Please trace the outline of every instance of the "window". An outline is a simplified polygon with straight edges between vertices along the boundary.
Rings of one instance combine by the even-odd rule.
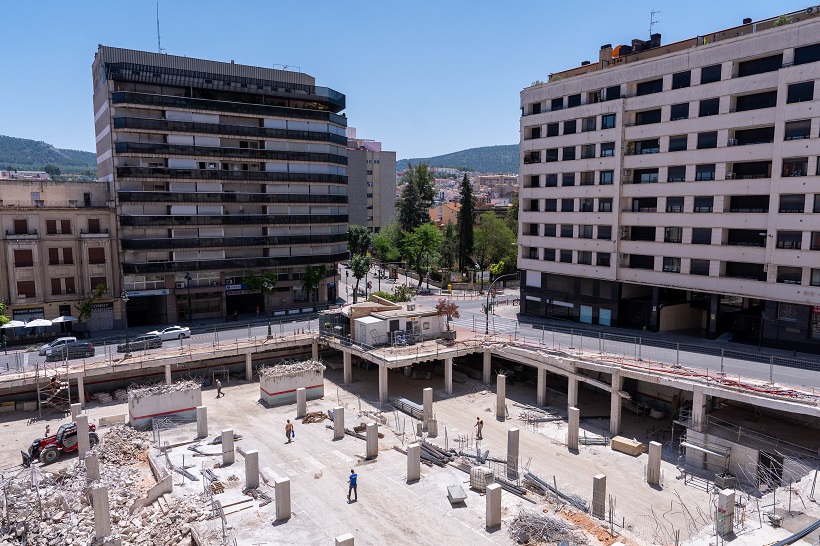
[[[715,164],[705,164],[701,165],[697,165],[696,168],[695,181],[702,181],[715,180]]]
[[[544,236],[547,237],[556,237],[556,225],[554,224],[545,224],[544,227]]]
[[[581,173],[580,185],[587,186],[594,185],[595,175],[594,171],[586,171]]]
[[[577,107],[581,105],[581,94],[575,94],[577,95],[572,95],[568,97],[568,102],[567,100],[568,107]]]
[[[597,128],[597,118],[593,116],[594,117],[587,117],[582,120],[582,132],[586,132],[595,131]]]
[[[544,152],[546,152],[546,157],[545,161],[548,162],[554,162],[558,161],[558,149],[556,148],[554,149],[548,149]]]
[[[529,152],[525,152],[523,159],[524,164],[528,164],[539,163],[541,162],[541,158],[540,151],[531,151]]]
[[[699,104],[699,117],[713,116],[719,114],[719,98],[713,98],[709,99],[701,100]]]
[[[778,302],[777,313],[777,319],[782,320],[796,321],[798,313],[798,305],[789,303],[782,302]]]
[[[566,263],[572,263],[572,250],[561,250],[560,253],[560,261]]]
[[[97,234],[101,233],[100,229],[100,219],[88,219],[88,233],[93,234]]]
[[[678,135],[676,136],[671,136],[669,143],[669,152],[679,151],[683,151],[687,149],[688,135]]]
[[[739,129],[734,131],[734,139],[729,139],[728,146],[734,146],[739,145],[739,146],[773,142],[774,136],[774,126],[767,127],[763,127],[750,129]]]
[[[545,175],[545,187],[556,187],[557,185],[557,179],[558,177],[556,173],[550,173]]]
[[[57,228],[57,224],[56,220],[46,220],[46,233],[50,235],[56,234],[58,233]]]
[[[787,96],[787,103],[794,103],[814,100],[813,99],[814,80],[812,81],[799,83],[788,85]]]
[[[666,227],[664,230],[664,242],[669,243],[682,243],[682,227]]]
[[[594,198],[581,198],[579,201],[579,212],[594,212]]]
[[[782,194],[780,197],[779,213],[803,213],[805,206],[805,194]]]
[[[35,281],[17,281],[17,294],[27,297],[36,297],[35,285]]]
[[[88,249],[88,263],[91,264],[97,265],[106,263],[106,259],[105,248],[101,247],[93,247]]]
[[[555,261],[555,249],[549,249],[545,248],[544,250],[543,248],[543,259],[546,261]]]
[[[811,272],[810,281],[810,285],[813,286],[820,286],[820,269],[812,269]]]
[[[49,265],[57,265],[60,263],[59,256],[59,248],[48,248],[49,261]]]
[[[585,239],[593,239],[593,225],[580,225],[579,228],[579,232],[578,237]]]
[[[576,120],[570,120],[564,122],[564,130],[563,134],[565,135],[574,134],[576,133]]]
[[[561,199],[561,212],[573,212],[574,210],[574,199]]]
[[[612,198],[599,198],[598,203],[598,212],[612,212]]]
[[[64,279],[64,283],[66,288],[66,294],[73,294],[76,292],[75,283],[75,279],[72,277],[68,277]]]
[[[658,168],[652,169],[636,169],[634,172],[634,176],[633,183],[647,184],[648,183],[658,183]]]
[[[788,141],[791,140],[801,140],[810,138],[811,120],[798,120],[786,122],[785,127],[784,140]]]
[[[560,236],[564,238],[569,238],[573,237],[573,230],[574,226],[570,224],[562,224],[561,227],[560,232]]]
[[[547,125],[546,135],[547,137],[551,137],[558,136],[559,134],[559,124],[557,123],[551,123]]]
[[[611,240],[612,227],[608,225],[598,225],[597,238],[600,240]]]
[[[820,60],[820,44],[814,44],[812,45],[795,48],[794,55],[794,64],[799,65],[814,62]]]
[[[690,274],[695,275],[708,276],[710,264],[709,260],[692,259],[690,263]]]
[[[608,129],[615,128],[616,124],[616,114],[612,113],[613,114],[606,114],[602,115],[601,125],[601,129]]]
[[[607,142],[601,143],[600,150],[600,157],[610,157],[614,156],[615,144],[614,142]]]
[[[105,285],[107,285],[106,277],[90,277],[90,288],[92,292],[96,290],[98,286]]]
[[[657,109],[651,110],[636,113],[636,125],[643,125],[659,123],[661,122],[661,109]]]
[[[767,91],[769,92],[764,92],[740,96],[737,97],[735,110],[739,112],[775,107],[777,100],[777,91]]]
[[[58,278],[53,278],[49,281],[51,281],[51,295],[57,295],[62,294],[62,279]]]
[[[597,260],[596,265],[602,267],[610,267],[610,253],[602,253],[598,252],[596,258]]]
[[[618,99],[621,97],[621,88],[619,84],[618,86],[613,86],[606,89],[605,97],[606,101]]]
[[[670,166],[667,170],[667,182],[681,182],[685,181],[686,177],[686,166]]]
[[[691,240],[692,244],[707,245],[711,244],[712,238],[712,228],[693,228],[692,236]]]
[[[15,235],[28,235],[28,223],[27,219],[13,219],[13,229]]]
[[[799,250],[802,248],[802,232],[798,231],[777,231],[777,235],[776,248],[780,249]]]
[[[571,147],[564,147],[562,151],[562,159],[565,161],[569,160],[573,160],[576,158],[575,155],[576,148],[573,146],[569,146]]]
[[[650,255],[629,254],[629,267],[635,269],[639,269],[654,270],[654,257]]]
[[[556,212],[557,210],[557,200],[555,199],[546,199],[545,202],[545,207],[544,211],[547,212]]]
[[[581,145],[581,159],[585,159],[594,158],[596,155],[596,145],[594,144]]]
[[[541,126],[532,127],[526,128],[525,132],[529,134],[524,138],[528,140],[532,139],[536,139],[541,138]]]
[[[612,185],[614,178],[614,171],[600,171],[599,176],[599,185]]]
[[[786,284],[800,285],[802,281],[802,267],[777,266],[777,275],[776,282]]]
[[[700,84],[705,84],[720,81],[721,77],[721,64],[717,64],[701,68]]]
[[[636,90],[636,94],[639,96],[662,92],[663,88],[663,79],[657,79],[644,82],[638,83]]]
[[[578,264],[587,265],[592,265],[592,252],[588,251],[578,251],[578,255],[577,262]]]
[[[815,194],[814,197],[813,213],[820,213],[820,194]]]
[[[717,131],[711,131],[713,132],[698,133],[697,138],[697,149],[717,148]]]
[[[684,197],[666,197],[666,212],[673,213],[682,213],[684,205]]]
[[[681,269],[681,259],[677,257],[663,257],[663,272],[674,272],[679,273]]]
[[[33,251],[30,249],[25,249],[19,250],[15,249],[13,252],[14,260],[14,267],[33,267]]]
[[[655,139],[650,139],[646,140],[638,141],[634,143],[635,154],[643,154],[660,153],[660,146],[659,139]]]
[[[670,121],[688,119],[689,115],[689,103],[684,103],[674,104],[671,106],[670,117]]]
[[[562,186],[574,186],[575,184],[575,174],[574,172],[572,173],[563,173],[562,178]]]
[[[672,75],[672,89],[677,89],[689,87],[691,83],[691,71],[682,72],[676,73]]]
[[[551,111],[560,110],[563,108],[563,98],[555,98],[551,100]]]
[[[783,161],[782,177],[798,177],[807,175],[808,158],[785,158]]]
[[[713,212],[713,208],[714,196],[702,196],[700,197],[695,197],[694,203],[694,207],[693,212],[699,213],[703,213],[705,212],[709,213]]]
[[[536,188],[540,187],[540,175],[531,175],[529,178],[529,185],[528,187],[532,188]]]
[[[742,77],[769,72],[779,70],[782,66],[782,53],[778,54],[756,59],[745,61],[738,63],[738,68],[737,77]]]

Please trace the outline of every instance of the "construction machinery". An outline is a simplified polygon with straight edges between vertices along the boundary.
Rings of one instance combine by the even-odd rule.
[[[39,459],[42,464],[49,464],[55,462],[59,457],[61,453],[72,452],[78,450],[77,431],[77,424],[72,422],[61,425],[56,434],[40,438],[35,439],[30,446],[27,452],[21,451],[24,466],[29,467],[33,461]],[[99,443],[99,438],[96,432],[96,425],[89,423],[89,441],[92,448]]]

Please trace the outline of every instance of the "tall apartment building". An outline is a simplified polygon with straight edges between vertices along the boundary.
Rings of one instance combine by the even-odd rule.
[[[319,302],[336,299],[336,262],[346,257],[347,193],[346,118],[338,113],[346,107],[344,94],[316,85],[313,77],[302,73],[99,46],[93,65],[94,105],[99,177],[113,182],[121,250],[121,276],[129,296],[128,317],[131,324],[168,322],[256,311],[273,312],[304,305],[311,298],[301,290],[305,266],[328,265],[328,275],[319,288]],[[259,277],[265,271],[278,274],[275,296],[266,296],[242,282],[248,275]]]
[[[115,297],[120,287],[117,269],[117,248],[113,235],[116,220],[108,182],[61,182],[31,179],[5,179],[0,175],[0,228],[3,234],[3,243],[0,252],[0,299],[7,304],[6,313],[11,319],[25,322],[38,318],[52,319],[62,316],[78,316],[75,305],[103,283],[108,289],[103,298],[94,303],[94,309],[88,321],[88,327],[97,330],[115,328]]]
[[[373,232],[377,232],[396,218],[395,202],[396,198],[396,152],[383,150],[381,142],[356,138],[355,128],[348,128],[348,146],[349,212],[350,223],[367,227]]]
[[[665,330],[700,329],[712,337],[732,331],[736,340],[820,349],[820,111],[817,98],[820,91],[820,19],[815,8],[788,15],[789,23],[744,20],[741,26],[662,46],[658,34],[646,43],[636,39],[632,46],[602,47],[598,62],[551,75],[550,81],[521,91],[521,194],[519,267],[525,271],[521,312],[531,315],[564,317],[582,322]]]

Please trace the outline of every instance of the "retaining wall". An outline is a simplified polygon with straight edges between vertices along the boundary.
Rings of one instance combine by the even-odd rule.
[[[305,371],[281,376],[270,376],[260,375],[260,397],[263,402],[271,406],[291,404],[296,403],[296,389],[305,387],[308,400],[322,398],[324,394],[323,371]]]
[[[129,422],[134,428],[142,429],[151,426],[151,419],[171,416],[179,418],[196,419],[196,407],[202,405],[201,388],[197,387],[189,390],[174,390],[165,393],[143,396],[138,398],[129,394],[128,408]]]

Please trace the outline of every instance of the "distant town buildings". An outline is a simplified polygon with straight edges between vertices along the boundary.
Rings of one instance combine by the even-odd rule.
[[[355,128],[348,128],[348,200],[349,220],[350,224],[368,227],[371,231],[376,232],[396,218],[395,202],[397,189],[396,168],[396,152],[382,150],[382,144],[376,141],[357,138]]]
[[[32,171],[0,170],[0,180],[51,180],[50,176],[47,172],[41,171]]]

